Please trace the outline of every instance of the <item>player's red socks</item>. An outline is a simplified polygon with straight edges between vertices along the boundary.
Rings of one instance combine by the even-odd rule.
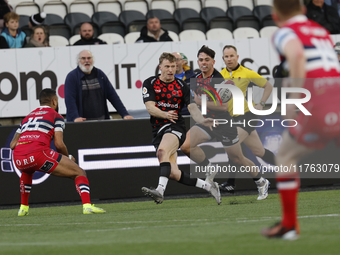
[[[91,204],[90,197],[90,191],[89,182],[86,176],[80,176],[76,178],[75,181],[77,191],[81,197],[82,202],[83,204],[87,204],[87,203]]]
[[[28,206],[29,205],[28,202],[31,189],[32,184],[33,174],[28,174],[24,172],[23,171],[20,180],[20,184],[21,200],[21,204],[24,205]]]
[[[289,228],[296,226],[297,220],[297,196],[300,184],[299,174],[295,173],[291,174],[284,177],[277,177],[277,188],[281,196],[281,202],[283,215],[282,218],[282,226]]]

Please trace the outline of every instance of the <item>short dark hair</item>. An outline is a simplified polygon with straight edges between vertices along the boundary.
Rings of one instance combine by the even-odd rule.
[[[176,62],[176,58],[173,54],[164,52],[165,53],[162,53],[159,59],[159,64],[162,64],[163,60],[166,59],[170,62],[172,62],[170,63]]]
[[[200,53],[204,53],[211,57],[213,60],[215,56],[215,51],[211,49],[207,46],[203,45],[198,52],[197,57],[198,57]]]
[[[56,91],[52,89],[46,88],[48,89],[43,89],[40,93],[39,95],[39,99],[40,105],[49,104],[56,95]]]
[[[225,45],[222,51],[222,53],[223,53],[225,49],[230,49],[230,48],[234,49],[237,54],[237,48],[235,46],[231,45]]]

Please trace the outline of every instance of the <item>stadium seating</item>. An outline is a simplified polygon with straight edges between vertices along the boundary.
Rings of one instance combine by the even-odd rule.
[[[97,12],[92,15],[91,19],[93,23],[94,23],[100,28],[104,23],[113,21],[116,22],[118,21],[118,18],[114,13],[110,12],[106,12],[102,11],[104,12]]]
[[[95,10],[95,6],[94,5],[91,1],[87,0],[78,0],[71,2],[69,6],[69,13],[73,13],[77,12],[80,13],[84,13],[88,15],[90,17],[94,14]]]
[[[179,23],[181,31],[182,29],[183,31],[182,26],[183,22],[188,19],[193,18],[200,18],[199,14],[195,10],[188,8],[182,8],[180,9],[176,9],[173,15],[174,15],[175,20]]]
[[[107,22],[103,24],[100,28],[100,33],[114,33],[119,34],[123,37],[124,37],[126,33],[125,32],[125,28],[124,24],[123,24],[119,21],[113,21],[111,22]]]
[[[67,6],[64,2],[56,0],[55,1],[51,1],[43,2],[42,8],[42,12],[43,11],[48,14],[54,14],[58,15],[62,18],[63,18],[67,15],[68,11],[68,7]]]
[[[150,18],[151,17],[156,17],[161,21],[165,19],[173,19],[173,18],[172,14],[168,11],[163,9],[152,9],[148,11],[146,15],[146,19]]]
[[[256,29],[248,27],[240,27],[242,28],[238,28],[233,31],[233,35],[234,39],[244,39],[255,38],[259,38],[259,33]]]
[[[248,8],[249,10],[253,10],[254,4],[253,5],[253,0],[229,0],[229,7],[238,6],[242,6]]]
[[[49,36],[49,43],[51,47],[57,47],[68,46],[69,44],[69,42],[65,37],[57,35],[52,35],[54,36]]]
[[[152,0],[151,2],[151,6],[150,8],[151,10],[156,9],[163,9],[170,12],[172,14],[173,14],[176,8],[176,5],[174,1],[172,0]]]
[[[272,6],[273,4],[273,0],[255,0],[255,6],[266,5]]]
[[[204,33],[206,33],[207,29],[207,28],[206,24],[204,20],[200,18],[190,18],[192,19],[188,19],[184,21],[183,20],[182,26],[182,30],[199,30],[203,32]]]
[[[267,26],[265,27],[264,27],[259,31],[260,35],[260,37],[265,38],[271,38],[276,31],[277,31],[278,27],[276,26]]]
[[[138,38],[139,38],[140,34],[139,32],[132,32],[127,34],[126,34],[124,38],[124,39],[127,44],[134,43],[135,43]]]
[[[168,31],[169,35],[169,36],[174,42],[178,42],[179,41],[179,37],[178,34],[172,31]]]
[[[69,39],[70,38],[72,34],[71,35],[71,30],[69,26],[65,24],[57,24],[59,25],[55,25],[49,26],[49,32],[50,36],[53,35],[57,35],[65,37],[67,39]]]
[[[26,2],[21,2],[17,4],[15,8],[15,12],[20,15],[26,15],[31,16],[33,14],[38,13],[40,12],[40,8],[39,5],[38,5],[32,1],[24,1]]]
[[[177,5],[179,9],[182,8],[187,8],[192,9],[196,11],[198,13],[200,12],[202,8],[202,4],[200,0],[179,0]]]
[[[49,14],[51,13],[47,14],[45,19],[43,23],[44,25],[49,26],[57,24],[64,24],[64,19],[58,15],[54,14]]]
[[[138,28],[144,26],[139,22],[142,22],[145,26],[146,20],[145,15],[142,13],[138,11],[129,10],[127,11],[122,11],[119,16],[119,21],[123,23],[125,25],[126,33],[130,33],[130,29],[134,29],[134,27],[130,27],[130,25],[135,26],[135,29],[138,25]],[[135,22],[132,24],[130,23]]]
[[[183,30],[179,35],[180,42],[181,41],[195,41],[206,40],[205,32],[204,34],[202,31],[196,30]]]
[[[205,0],[203,8],[204,7],[212,7],[219,8],[225,12],[226,12],[228,8],[228,4],[227,0]]]
[[[31,16],[25,15],[18,15],[20,16],[19,23],[19,28],[21,28],[25,26],[28,26],[29,22],[29,17]]]
[[[78,33],[77,35],[73,35],[70,39],[69,37],[69,41],[70,45],[72,45],[76,42],[81,39],[81,37]]]
[[[233,37],[232,33],[228,29],[220,28],[213,28],[215,29],[211,29],[208,31],[206,33],[207,40],[224,40],[233,39]]]
[[[98,38],[106,42],[107,44],[111,44],[124,43],[124,39],[121,35],[113,33],[106,33],[99,35]]]
[[[76,26],[78,26],[85,22],[91,23],[91,18],[87,15],[83,13],[70,13],[66,15],[64,19],[65,24],[69,26],[72,32],[72,34],[76,34],[75,30]]]
[[[253,13],[255,17],[257,17],[260,22],[261,27],[270,26],[275,26],[275,24],[271,16],[271,11],[272,7],[270,6],[260,5],[262,6],[255,6],[253,10]]]
[[[126,11],[131,10],[138,11],[146,15],[149,9],[148,4],[145,0],[129,0],[124,3],[124,8],[122,8]]]
[[[175,32],[178,35],[180,31],[180,27],[177,21],[173,19],[165,19],[167,20],[162,20],[161,24],[162,28],[166,29],[166,30]]]
[[[115,0],[102,0],[97,3],[97,12],[100,12],[105,11],[114,13],[117,17],[118,17],[122,10],[122,5],[119,1]]]
[[[200,13],[200,17],[205,21],[208,27],[210,27],[210,21],[216,18],[221,17],[226,17],[226,14],[222,9],[214,7],[206,7],[202,9]]]
[[[210,22],[210,29],[217,28],[224,28],[229,30],[232,31],[234,30],[234,26],[233,22],[230,18],[226,17],[219,17],[212,19]]]
[[[238,28],[239,27],[252,27],[258,30],[260,29],[260,25],[258,19],[254,16],[251,10],[243,6],[234,6],[227,9],[227,16],[233,21],[234,25],[234,29]]]

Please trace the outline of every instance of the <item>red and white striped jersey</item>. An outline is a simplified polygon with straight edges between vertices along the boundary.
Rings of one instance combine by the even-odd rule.
[[[26,154],[50,148],[50,144],[53,137],[55,131],[63,131],[65,125],[64,118],[52,108],[48,106],[40,106],[24,118],[20,126],[16,132],[21,134],[16,146],[15,151],[18,155],[26,155]]]
[[[290,40],[298,38],[304,46],[304,53],[306,60],[306,78],[336,77],[340,77],[340,67],[337,55],[333,47],[333,43],[327,30],[313,21],[307,19],[307,17],[303,15],[297,15],[288,20],[273,36],[274,45],[279,53],[282,62],[285,58],[283,51],[285,46]],[[290,70],[286,62],[285,69]]]

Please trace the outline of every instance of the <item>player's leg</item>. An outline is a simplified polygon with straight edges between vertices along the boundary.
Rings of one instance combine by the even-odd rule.
[[[274,153],[269,150],[264,148],[262,143],[260,139],[256,130],[254,130],[250,133],[251,134],[244,139],[244,143],[252,152],[255,156],[259,157],[265,161],[270,164],[275,165],[275,157]]]
[[[170,157],[171,169],[170,179],[176,180],[180,183],[185,185],[190,186],[201,188],[209,192],[215,199],[218,204],[218,206],[221,202],[221,197],[219,189],[218,184],[214,182],[210,182],[197,178],[191,178],[189,174],[179,169],[177,163],[177,152]]]
[[[229,158],[232,162],[236,164],[244,167],[251,170],[249,173],[252,177],[258,188],[259,193],[258,200],[262,200],[266,198],[267,198],[268,195],[269,181],[262,177],[260,172],[259,171],[258,167],[250,160],[244,156],[242,150],[240,142],[237,143],[229,147],[225,148],[225,150],[227,153]]]
[[[31,189],[32,185],[33,173],[30,173],[22,172],[20,179],[20,184],[21,200],[21,204],[20,208],[18,212],[18,216],[25,216],[29,214],[29,204],[28,202]]]
[[[173,170],[170,162],[170,158],[176,153],[179,146],[179,138],[175,134],[171,133],[165,133],[162,137],[161,141],[157,149],[157,153],[156,154],[158,158],[160,165],[159,181],[158,185],[156,189],[151,189],[142,186],[142,192],[147,196],[151,197],[158,204],[162,203],[164,199],[164,193],[169,179],[172,172],[173,172],[173,178],[176,178],[179,170],[174,168]]]
[[[209,162],[204,152],[198,145],[202,143],[210,140],[212,138],[206,132],[199,127],[197,126],[193,126],[187,133],[185,141],[181,147],[182,152],[185,154],[192,160],[198,164],[202,165],[208,165]],[[203,163],[208,162],[207,164]]]
[[[300,183],[298,173],[294,172],[280,172],[276,174],[277,183],[277,187],[280,194],[282,209],[282,222],[271,228],[263,229],[262,234],[268,237],[280,237],[292,240],[298,238],[299,230],[297,219],[297,196]],[[301,157],[314,151],[296,142],[294,138],[293,139],[287,130],[283,134],[283,140],[276,158],[277,166],[282,167],[287,166],[289,170],[291,165],[295,166]],[[295,169],[292,166],[291,169]]]
[[[82,169],[74,162],[67,157],[63,155],[55,169],[51,173],[52,175],[60,177],[64,177],[73,179],[75,181],[76,189],[80,196],[83,204],[83,214],[102,213],[106,211],[102,209],[91,205],[90,194],[90,189],[89,182],[86,176],[86,172]]]

